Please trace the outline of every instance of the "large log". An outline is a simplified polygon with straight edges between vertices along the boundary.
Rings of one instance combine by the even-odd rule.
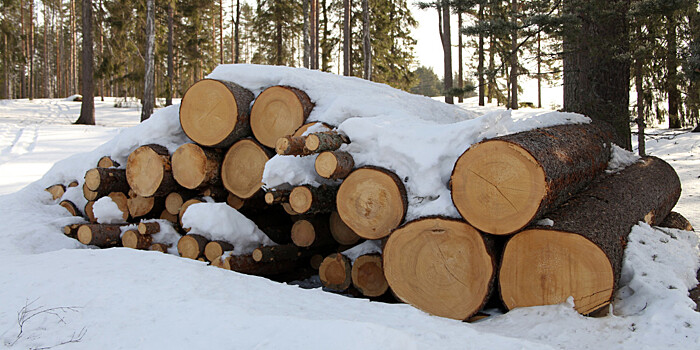
[[[338,179],[343,179],[347,177],[353,169],[355,165],[353,157],[349,153],[342,151],[326,151],[318,155],[315,161],[315,170],[321,177],[335,180]]]
[[[607,167],[610,156],[612,133],[609,129],[595,124],[573,124],[537,129],[487,140],[474,145],[461,155],[455,164],[451,178],[452,199],[461,216],[479,230],[493,234],[509,234],[518,231],[545,213],[561,204],[588,184]]]
[[[482,308],[488,299],[494,282],[496,265],[494,244],[488,237],[484,237],[470,225],[460,220],[437,217],[428,217],[412,221],[395,230],[386,242],[383,252],[384,273],[391,289],[398,298],[430,314],[461,320],[465,320]]]
[[[102,248],[117,247],[121,245],[121,233],[120,224],[84,224],[79,227],[77,235],[79,241],[84,244],[89,245],[94,245]]]
[[[554,222],[551,226],[533,226],[513,236],[505,246],[499,276],[501,297],[507,308],[561,303],[573,295],[576,310],[583,314],[589,314],[609,304],[620,278],[623,254],[631,228],[642,220],[651,225],[656,225],[666,217],[678,200],[681,190],[679,178],[671,166],[662,160],[654,157],[646,157],[618,173],[602,176],[589,187],[546,216]]]
[[[120,192],[127,193],[130,188],[126,178],[126,169],[108,168],[94,168],[87,171],[85,175],[85,184],[90,191],[107,194],[113,192]]]
[[[292,210],[300,214],[330,213],[331,211],[335,210],[335,199],[338,188],[337,186],[323,185],[316,187],[308,185],[294,187],[289,196],[289,202]]]
[[[253,196],[263,186],[262,177],[266,162],[272,157],[272,153],[257,142],[251,139],[245,139],[237,142],[227,151],[222,164],[221,174],[224,186],[228,191],[241,198],[245,199]]]
[[[325,151],[334,151],[341,147],[344,144],[351,143],[348,137],[335,131],[326,131],[324,132],[318,132],[309,134],[305,140],[305,146],[307,150],[315,153],[319,153]]]
[[[126,171],[126,178],[131,188],[136,194],[144,197],[157,196],[164,196],[178,188],[178,186],[173,176],[172,172],[169,151],[164,147],[159,145],[149,144],[138,148],[130,154],[127,160]]]
[[[172,169],[175,180],[182,186],[188,189],[201,189],[212,186],[221,186],[221,179],[220,172],[223,153],[216,149],[205,148],[193,143],[189,143],[181,146],[173,153],[172,160]]]
[[[384,275],[382,260],[381,254],[366,254],[361,256],[360,256],[353,262],[351,276],[353,286],[363,295],[369,297],[377,297],[383,295],[388,289],[388,284]]]
[[[338,191],[336,204],[338,213],[343,221],[359,236],[368,239],[380,239],[387,236],[403,222],[408,206],[405,187],[400,179],[391,171],[375,167],[365,167],[354,170],[342,183]]]
[[[286,86],[273,86],[266,89],[256,98],[251,110],[250,121],[250,125],[254,136],[261,144],[271,148],[275,147],[276,141],[280,138],[292,134],[304,124],[313,107],[313,104],[306,93],[298,89]]]
[[[250,135],[250,104],[255,96],[250,91],[232,82],[204,79],[196,83],[189,88],[183,97],[180,109],[180,122],[183,130],[188,137],[198,144],[209,147],[225,148],[242,138]]]
[[[351,261],[345,256],[340,253],[333,253],[324,259],[319,268],[319,275],[322,285],[329,290],[337,292],[345,292],[351,284]]]

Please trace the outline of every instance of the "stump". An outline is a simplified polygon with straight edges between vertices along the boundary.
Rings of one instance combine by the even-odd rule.
[[[382,260],[381,254],[367,254],[358,257],[354,262],[352,266],[351,277],[353,286],[363,295],[367,297],[377,297],[383,295],[388,289],[388,284],[384,275]]]
[[[336,197],[337,210],[343,222],[349,226],[360,237],[368,239],[380,239],[389,235],[391,231],[401,224],[405,216],[408,205],[405,188],[400,179],[393,173],[384,169],[373,167],[363,167],[352,172],[341,184]]]
[[[412,221],[394,231],[387,241],[383,251],[384,273],[389,285],[396,296],[403,301],[431,314],[461,320],[465,320],[481,309],[489,297],[495,277],[495,267],[494,248],[492,242],[484,237],[475,229],[463,221],[438,217],[427,217]]]
[[[245,199],[253,196],[263,186],[262,177],[266,162],[272,157],[271,152],[255,141],[251,139],[245,139],[235,143],[227,152],[222,163],[221,173],[224,186],[228,191],[241,198]]]
[[[225,148],[242,138],[250,135],[249,107],[254,97],[251,92],[234,83],[208,79],[204,79],[196,83],[189,88],[183,97],[180,109],[180,122],[183,130],[188,137],[198,144],[209,147]]]
[[[178,184],[187,189],[200,189],[212,186],[221,186],[221,180],[220,171],[223,154],[217,150],[204,148],[196,144],[189,143],[181,146],[175,151],[172,157],[172,167],[173,175]]]
[[[128,156],[126,168],[126,175],[128,183],[133,191],[138,195],[145,197],[158,196],[164,196],[178,188],[177,184],[172,173],[169,152],[165,147],[151,144],[139,147]]]
[[[298,89],[286,86],[273,86],[264,90],[256,99],[251,109],[250,122],[252,132],[255,137],[262,145],[273,148],[278,139],[285,136],[294,134],[305,122],[313,107],[313,104],[305,93]]]

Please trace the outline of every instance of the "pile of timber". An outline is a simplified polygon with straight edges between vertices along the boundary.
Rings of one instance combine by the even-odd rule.
[[[326,290],[371,298],[393,297],[435,315],[466,321],[491,300],[499,300],[505,308],[561,303],[573,295],[576,310],[583,314],[592,314],[608,305],[619,282],[624,248],[631,228],[639,222],[693,230],[686,219],[671,211],[680,196],[680,182],[673,168],[658,158],[646,157],[618,173],[605,173],[612,149],[610,129],[593,123],[548,127],[490,139],[473,145],[457,159],[449,183],[453,202],[462,218],[431,216],[405,221],[408,205],[405,185],[393,171],[377,166],[356,167],[352,155],[340,149],[352,140],[332,126],[306,121],[314,105],[305,92],[289,86],[271,86],[256,96],[236,83],[206,79],[190,87],[180,105],[180,124],[193,143],[183,144],[171,154],[166,147],[150,144],[134,149],[123,167],[106,157],[84,175],[83,193],[88,203],[82,210],[66,200],[60,203],[73,215],[84,215],[90,223],[66,226],[63,233],[86,244],[105,248],[120,246],[166,252],[173,247],[155,238],[165,220],[182,235],[175,247],[181,256],[208,262],[215,267],[282,280],[297,279],[317,274]],[[250,219],[278,245],[260,247],[245,255],[233,255],[233,243],[205,238],[182,227],[182,216],[190,205],[206,201],[225,202]],[[266,163],[274,154],[315,158],[315,172],[335,185],[266,188],[261,179]],[[108,196],[122,210],[124,224],[97,224],[92,209],[96,200]],[[46,189],[58,200],[66,190],[65,186],[57,185]]]

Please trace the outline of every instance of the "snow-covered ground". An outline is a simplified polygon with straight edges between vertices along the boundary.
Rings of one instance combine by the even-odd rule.
[[[149,142],[159,127],[176,125],[174,108],[161,110],[151,121],[134,128],[123,128],[138,124],[139,109],[113,109],[114,101],[96,102],[98,127],[70,126],[78,116],[80,103],[59,100],[0,101],[0,201],[0,216],[5,227],[0,234],[0,348],[21,349],[47,347],[65,343],[65,349],[177,349],[210,347],[243,349],[256,348],[328,348],[427,349],[438,348],[511,349],[625,349],[700,348],[700,318],[686,292],[695,284],[695,271],[699,265],[696,234],[674,230],[657,230],[641,223],[633,229],[628,246],[620,289],[611,315],[597,319],[578,315],[569,303],[518,309],[474,323],[459,322],[428,315],[408,305],[371,302],[275,282],[209,267],[203,263],[166,254],[120,248],[95,251],[61,235],[60,226],[76,222],[43,189],[54,182],[80,179],[85,167],[95,163],[101,153],[124,154],[139,144]],[[678,171],[684,190],[676,209],[698,227],[700,221],[700,134],[678,133],[666,136],[666,130],[654,130],[647,142],[647,152],[667,160]],[[543,113],[532,110],[507,126],[517,128],[517,122]],[[345,124],[345,131],[351,133],[364,125]],[[323,108],[340,108],[336,101]],[[340,118],[354,111],[341,109]],[[170,141],[180,136],[168,135]]]

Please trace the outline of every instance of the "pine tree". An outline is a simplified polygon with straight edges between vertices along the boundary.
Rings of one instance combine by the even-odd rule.
[[[80,124],[95,125],[94,108],[94,90],[93,67],[93,49],[92,0],[82,0],[82,88],[82,100],[80,117],[74,124]]]

